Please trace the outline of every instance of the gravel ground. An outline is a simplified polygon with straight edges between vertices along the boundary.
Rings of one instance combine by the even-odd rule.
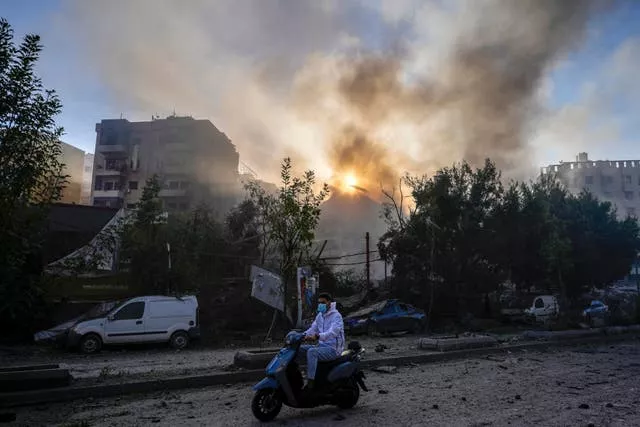
[[[274,424],[292,426],[323,426],[336,423],[347,426],[423,426],[590,426],[640,426],[640,344],[637,340],[609,346],[585,346],[555,351],[523,353],[430,365],[401,367],[393,374],[369,372],[367,382],[372,391],[363,394],[356,408],[344,412],[332,407],[303,410],[284,408]],[[250,411],[252,392],[249,384],[195,390],[80,402],[19,409],[17,425],[116,426],[147,425],[170,426],[205,426],[258,425]]]
[[[162,346],[152,348],[131,347],[124,349],[106,349],[99,354],[89,356],[52,349],[35,347],[6,349],[0,351],[0,366],[48,363],[58,363],[62,366],[69,369],[74,378],[86,382],[93,380],[113,380],[163,377],[175,375],[194,375],[221,371],[233,363],[234,356],[238,350],[246,350],[247,348],[210,349],[197,347],[183,351],[175,351]],[[419,336],[411,335],[378,338],[356,337],[367,350],[369,359],[421,353],[417,348],[416,342]],[[386,346],[383,352],[377,353],[373,350],[379,344]],[[268,347],[273,348],[279,347],[277,343]]]

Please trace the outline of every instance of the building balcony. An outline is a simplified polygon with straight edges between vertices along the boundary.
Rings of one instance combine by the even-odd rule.
[[[123,166],[119,168],[109,168],[109,169],[102,167],[98,166],[95,171],[95,175],[98,176],[124,176],[127,174],[127,170],[126,166]]]
[[[105,154],[112,153],[127,153],[128,151],[128,147],[127,145],[119,144],[99,144],[97,145],[96,146],[96,152],[99,153]]]
[[[93,198],[124,198],[125,194],[125,190],[93,190],[92,195]]]

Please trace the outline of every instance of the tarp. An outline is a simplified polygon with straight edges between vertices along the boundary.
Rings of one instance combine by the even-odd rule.
[[[67,276],[79,274],[69,266],[75,265],[90,264],[95,260],[97,261],[96,270],[103,272],[108,271],[114,271],[116,264],[116,254],[118,245],[117,236],[114,236],[115,240],[112,245],[104,245],[105,239],[113,234],[112,231],[128,214],[124,209],[120,209],[114,216],[88,244],[61,258],[49,264],[45,268],[45,273]]]

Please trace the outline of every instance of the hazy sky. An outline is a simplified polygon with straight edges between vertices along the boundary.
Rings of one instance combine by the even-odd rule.
[[[152,114],[187,114],[210,119],[235,142],[243,160],[265,178],[273,178],[279,158],[288,154],[317,169],[323,178],[337,171],[350,152],[334,140],[345,137],[327,129],[337,120],[356,134],[365,126],[366,139],[373,139],[382,159],[393,158],[390,168],[412,170],[442,166],[470,154],[470,141],[489,134],[475,122],[466,136],[454,135],[441,127],[465,127],[471,112],[467,111],[457,123],[450,116],[426,125],[415,117],[371,116],[371,112],[358,111],[358,119],[343,120],[327,91],[335,90],[333,83],[363,64],[348,62],[363,52],[382,52],[385,59],[399,55],[398,71],[405,85],[435,76],[438,83],[425,110],[436,116],[443,96],[468,90],[476,93],[472,99],[460,94],[462,110],[478,107],[482,95],[473,85],[483,85],[483,79],[463,77],[465,84],[451,83],[451,53],[471,44],[476,54],[480,44],[472,41],[474,34],[484,36],[482,48],[493,56],[492,66],[507,64],[497,74],[508,75],[511,64],[524,64],[511,58],[524,47],[541,56],[531,68],[541,72],[527,80],[534,86],[516,101],[527,110],[516,128],[505,131],[521,133],[526,149],[506,162],[526,158],[532,166],[573,159],[578,151],[588,151],[592,159],[640,159],[640,120],[635,119],[640,106],[640,1],[616,1],[613,9],[586,14],[584,29],[579,21],[565,26],[576,35],[562,33],[565,23],[546,19],[567,16],[565,11],[545,11],[546,15],[512,6],[521,0],[370,0],[291,0],[155,0],[2,0],[0,15],[8,19],[19,37],[27,33],[41,34],[45,48],[38,68],[46,86],[57,90],[65,107],[59,122],[66,129],[65,141],[92,153],[95,143],[95,124],[104,118],[150,119]],[[501,99],[475,121],[491,120],[505,113],[505,99]],[[529,113],[530,94],[545,112]],[[552,25],[557,37],[546,37],[544,25]],[[372,131],[367,128],[378,118],[386,123]],[[502,134],[495,129],[506,124],[494,122],[490,135]],[[566,46],[551,50],[548,45],[559,40]],[[389,105],[400,102],[391,97],[384,100]],[[500,81],[488,87],[505,87]]]

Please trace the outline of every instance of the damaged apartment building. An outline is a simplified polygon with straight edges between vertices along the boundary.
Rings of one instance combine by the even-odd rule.
[[[615,206],[620,217],[630,216],[635,217],[640,217],[640,160],[594,161],[590,160],[587,153],[580,153],[577,157],[575,162],[564,162],[541,169],[543,174],[552,173],[556,174],[560,180],[573,194],[578,194],[585,189],[601,200],[610,202]]]
[[[190,117],[179,117],[174,115],[163,119],[154,117],[151,121],[131,122],[125,119],[102,120],[96,127],[96,140],[91,199],[94,206],[134,209],[140,199],[146,180],[155,175],[159,177],[162,187],[159,194],[164,210],[171,212],[188,211],[203,202],[208,204],[220,218],[235,205],[240,193],[240,183],[238,170],[239,154],[229,138],[208,120],[197,120]]]

